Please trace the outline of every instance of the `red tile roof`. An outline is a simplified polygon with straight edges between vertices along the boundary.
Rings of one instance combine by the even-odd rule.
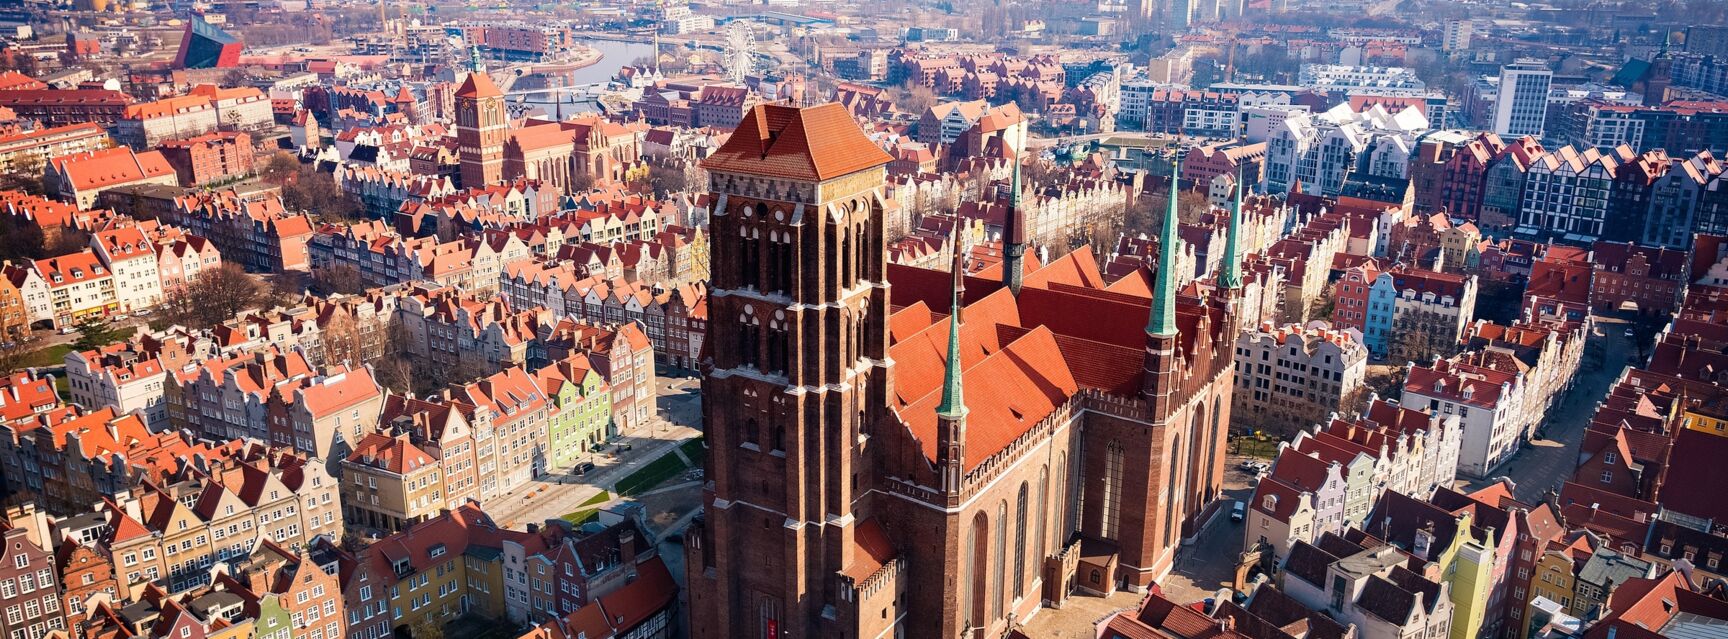
[[[809,181],[821,181],[886,164],[894,159],[868,139],[843,106],[836,102],[805,108],[774,104],[758,104],[744,118],[726,143],[702,164],[710,170]]]
[[[479,98],[502,97],[503,93],[491,79],[488,74],[482,71],[469,74],[455,94],[456,97],[467,98]]]
[[[412,444],[406,435],[393,437],[378,433],[370,433],[361,439],[351,454],[347,458],[347,462],[384,470],[397,475],[407,475],[436,464],[436,460],[430,455]]]

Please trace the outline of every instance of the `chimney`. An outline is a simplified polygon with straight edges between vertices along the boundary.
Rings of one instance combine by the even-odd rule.
[[[634,527],[626,527],[620,530],[618,537],[621,555],[621,560],[634,563],[637,555],[636,544],[636,535]]]

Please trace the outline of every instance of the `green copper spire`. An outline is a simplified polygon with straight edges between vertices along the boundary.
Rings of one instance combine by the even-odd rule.
[[[1180,159],[1178,150],[1172,157],[1171,186],[1168,197],[1168,204],[1160,236],[1158,265],[1151,309],[1146,329],[1148,334],[1160,336],[1173,336],[1177,334],[1175,314],[1175,300],[1177,284],[1176,257],[1180,242],[1177,232]]]
[[[953,278],[948,355],[942,390],[942,400],[936,410],[938,418],[957,421],[964,419],[967,412],[963,397],[962,378],[962,367],[960,351],[960,332],[961,326],[963,281],[964,273],[962,260],[963,250],[959,243],[959,235],[956,231],[954,243]]]
[[[1239,239],[1243,191],[1241,166],[1237,170],[1233,197],[1227,231],[1224,260],[1221,273],[1218,279],[1218,284],[1227,289],[1239,289],[1242,285],[1240,269]]]
[[[1023,284],[1025,241],[1026,230],[1024,213],[1021,209],[1020,195],[1021,185],[1021,160],[1017,155],[1013,160],[1009,205],[1005,218],[1003,235],[1004,275],[1004,282],[1014,295],[1018,294]]]

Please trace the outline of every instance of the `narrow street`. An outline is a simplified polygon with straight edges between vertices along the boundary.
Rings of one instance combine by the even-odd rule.
[[[1531,503],[1542,500],[1549,491],[1557,491],[1573,472],[1583,434],[1600,401],[1627,365],[1627,357],[1637,352],[1635,344],[1623,334],[1631,324],[1619,318],[1597,317],[1593,332],[1589,335],[1583,363],[1574,385],[1550,410],[1542,435],[1530,442],[1495,472],[1492,478],[1470,482],[1469,489],[1480,488],[1504,476],[1515,483],[1514,495],[1520,500]]]

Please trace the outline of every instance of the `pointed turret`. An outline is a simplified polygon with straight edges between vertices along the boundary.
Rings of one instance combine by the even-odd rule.
[[[1176,257],[1179,251],[1180,240],[1177,232],[1180,161],[1179,155],[1172,155],[1171,187],[1168,196],[1168,204],[1160,235],[1158,265],[1151,309],[1146,329],[1147,334],[1158,336],[1173,336],[1177,333],[1175,301],[1178,286]]]
[[[1013,160],[1009,205],[1004,224],[1003,243],[1004,254],[1003,273],[1004,282],[1014,296],[1019,293],[1023,280],[1023,258],[1025,251],[1025,216],[1020,204],[1021,191],[1020,172],[1021,174],[1020,159],[1017,155]]]
[[[938,463],[941,474],[941,487],[949,506],[958,506],[960,498],[965,468],[966,419],[967,409],[963,399],[960,335],[963,307],[964,275],[963,260],[964,250],[959,241],[959,228],[957,224],[953,241],[954,256],[952,269],[953,277],[949,338],[941,401],[936,410],[938,421]]]
[[[1242,172],[1239,165],[1236,175],[1233,198],[1228,224],[1224,258],[1221,273],[1218,279],[1218,285],[1226,289],[1234,290],[1241,288],[1239,236],[1242,222],[1242,203],[1243,199]]]
[[[964,283],[963,248],[958,244],[959,234],[955,233],[954,256],[952,269],[953,279],[947,366],[944,377],[942,400],[937,409],[938,416],[945,421],[963,421],[967,411],[963,398],[961,363],[960,354],[960,331],[962,319]]]

